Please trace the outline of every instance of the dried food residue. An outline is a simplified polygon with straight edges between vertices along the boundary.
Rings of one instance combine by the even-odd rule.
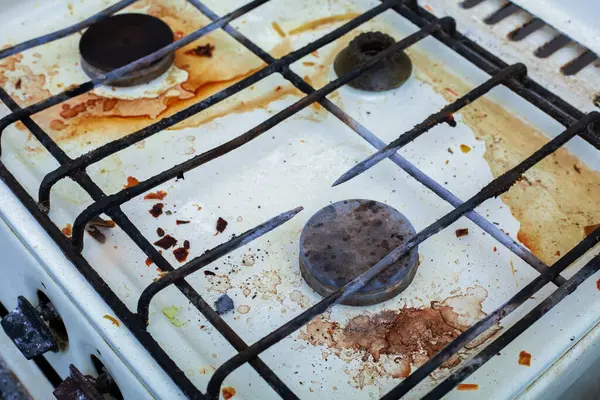
[[[159,237],[163,237],[165,235],[165,231],[161,228],[159,227],[156,232]]]
[[[90,220],[86,226],[86,230],[94,239],[102,244],[106,243],[106,237],[102,231],[98,228],[114,228],[116,225],[114,221],[110,220],[105,220],[99,217],[95,217]]]
[[[225,400],[229,400],[230,399],[236,395],[236,391],[235,388],[228,386],[230,387],[224,387],[221,392],[222,392],[222,395]]]
[[[118,327],[120,326],[120,322],[115,318],[107,314],[106,314],[102,317],[105,319],[110,320],[113,325]]]
[[[148,256],[145,261],[145,265],[148,266],[152,265],[153,263],[153,262]]]
[[[72,225],[68,223],[67,223],[61,230],[64,235],[70,237],[72,234]]]
[[[127,184],[122,187],[125,188],[130,188],[135,186],[139,184],[139,180],[136,178],[132,176],[128,176],[127,179]]]
[[[189,240],[184,240],[183,247],[188,250],[190,249],[190,244]]]
[[[469,153],[471,151],[471,147],[467,145],[463,144],[462,145],[461,143],[460,148],[463,153]]]
[[[170,323],[176,327],[181,327],[185,325],[185,322],[182,321],[177,318],[177,316],[179,312],[179,308],[173,305],[162,310],[163,315],[168,319]]]
[[[468,384],[460,383],[462,384],[458,384],[456,389],[459,391],[474,391],[479,389],[479,385],[477,384]]]
[[[185,262],[189,254],[189,250],[187,248],[183,247],[179,247],[172,251],[177,261],[181,263]]]
[[[215,235],[219,233],[222,233],[226,228],[228,224],[228,222],[222,218],[220,217],[219,217],[216,224],[216,228],[217,232]]]
[[[204,273],[205,276],[214,276],[217,275],[213,272],[209,270],[205,270]]]
[[[162,248],[166,250],[176,245],[178,241],[174,238],[171,236],[167,234],[153,244],[155,245]]]
[[[163,200],[167,195],[167,193],[165,191],[159,190],[158,191],[149,193],[145,195],[143,199],[146,200]]]
[[[211,58],[213,55],[213,51],[215,50],[215,46],[209,43],[208,43],[204,45],[200,45],[196,47],[186,51],[185,54],[197,56],[202,57],[207,57]]]
[[[189,223],[191,222],[188,220],[176,220],[176,225],[190,224]]]
[[[486,315],[482,310],[482,303],[487,297],[487,292],[483,287],[476,286],[467,289],[466,294],[452,296],[441,302],[432,302],[430,307],[417,308],[405,307],[399,310],[387,310],[374,314],[361,314],[349,320],[344,326],[323,316],[319,316],[308,324],[299,334],[299,338],[313,345],[323,345],[328,347],[329,351],[346,360],[352,358],[362,361],[364,366],[353,379],[358,388],[375,382],[372,373],[397,378],[405,378],[410,374],[411,366],[417,367],[421,365],[472,325]],[[498,331],[499,327],[495,326],[473,341],[466,345],[464,349],[471,349],[480,345]],[[460,361],[459,355],[454,355],[440,367],[445,368],[456,366]]]
[[[254,265],[256,261],[256,258],[254,254],[250,253],[247,253],[242,256],[242,265],[244,266],[248,266],[250,267]]]
[[[296,35],[308,31],[315,30],[328,25],[335,23],[353,19],[360,14],[353,12],[343,14],[335,15],[322,18],[307,22],[289,31],[289,35]]]
[[[597,279],[596,285],[598,290],[600,291],[600,278],[598,281]]]
[[[469,231],[468,232],[468,228],[460,228],[455,231],[456,237],[459,238],[468,235]]]
[[[246,305],[240,305],[237,309],[237,311],[241,314],[247,314],[250,310],[251,309],[250,306]]]
[[[217,292],[222,293],[226,293],[228,290],[233,288],[230,281],[229,277],[226,275],[218,275],[207,275],[208,280],[211,285],[208,290]]]
[[[518,364],[529,367],[531,366],[531,354],[525,351],[522,351],[519,353]]]
[[[157,203],[153,205],[153,206],[149,211],[149,212],[153,217],[158,218],[163,212],[164,204],[162,203]]]

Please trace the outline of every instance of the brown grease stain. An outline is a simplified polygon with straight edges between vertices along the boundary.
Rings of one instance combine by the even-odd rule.
[[[376,314],[359,315],[349,320],[344,326],[323,316],[319,316],[308,324],[298,337],[314,345],[323,345],[339,357],[359,359],[364,362],[371,360],[368,370],[360,370],[354,379],[358,387],[362,387],[373,379],[364,377],[373,373],[402,379],[410,374],[411,365],[416,367],[420,366],[473,324],[486,315],[482,310],[482,304],[487,296],[487,291],[480,287],[468,288],[465,295],[452,296],[441,302],[432,302],[430,306],[421,308],[405,307],[399,310],[385,310]],[[464,348],[471,349],[480,345],[498,331],[497,325],[469,344]],[[442,368],[450,368],[460,364],[460,356],[454,355],[442,365]],[[384,357],[393,359],[393,367],[385,363]]]
[[[585,237],[584,227],[600,221],[600,210],[594,200],[600,198],[600,173],[589,168],[565,148],[561,148],[525,173],[527,180],[516,184],[507,192],[501,196],[502,201],[509,206],[512,214],[521,224],[516,238],[543,261],[550,265],[559,260],[557,254],[565,254]],[[550,140],[543,133],[487,98],[480,98],[460,111],[462,121],[472,129],[476,137],[485,142],[486,148],[484,156],[495,178],[526,158]],[[429,84],[448,101],[454,101],[456,95],[467,93],[472,87],[439,63],[417,50],[411,48],[406,52],[412,59],[416,78]],[[577,172],[572,168],[577,164]]]
[[[348,13],[330,16],[310,21],[288,31],[289,35],[295,35],[300,34],[307,31],[315,30],[334,23],[350,20],[359,16],[361,14],[354,12],[348,12]]]

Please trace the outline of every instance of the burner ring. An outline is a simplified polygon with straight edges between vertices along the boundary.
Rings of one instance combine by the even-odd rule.
[[[414,228],[405,216],[393,208],[385,204],[371,200],[353,199],[338,202],[321,209],[308,220],[301,234],[299,262],[302,276],[311,288],[324,297],[330,295],[352,279],[369,269],[391,251],[417,234]],[[412,281],[418,268],[418,250],[416,246],[411,251],[370,281],[369,283],[342,302],[342,304],[360,306],[371,305],[393,298],[405,289]]]
[[[403,51],[399,51],[382,60],[377,64],[347,84],[354,88],[367,91],[379,92],[398,88],[406,82],[412,73],[412,63],[407,54]],[[348,73],[395,43],[395,40],[389,35],[379,32],[367,32],[359,35],[350,42],[348,46],[341,51],[336,57],[334,63],[334,69],[338,77]]]
[[[79,49],[81,56],[81,64],[84,71],[90,78],[96,78],[109,72],[150,54],[174,42],[174,34],[168,25],[158,18],[143,14],[118,14],[105,19],[91,26],[82,36],[79,43]],[[126,74],[111,82],[111,86],[131,86],[145,83],[156,78],[168,70],[174,60],[174,54],[171,53],[149,65]]]

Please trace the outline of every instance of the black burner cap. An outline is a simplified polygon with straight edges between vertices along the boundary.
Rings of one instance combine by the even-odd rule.
[[[390,90],[401,86],[410,76],[412,72],[412,62],[406,53],[402,51],[398,51],[383,60],[347,84],[357,89],[376,92]],[[367,32],[359,35],[350,42],[348,46],[337,55],[334,62],[334,69],[337,75],[341,76],[351,71],[356,68],[395,43],[395,40],[389,35],[379,32]]]
[[[310,218],[303,229],[300,240],[300,267],[303,278],[315,291],[323,296],[329,295],[354,278],[367,270],[395,248],[414,236],[415,231],[411,223],[400,212],[389,206],[376,201],[355,199],[337,202],[322,209]],[[418,265],[418,250],[416,246],[411,251],[370,281],[368,284],[345,300],[342,304],[363,306],[375,304],[392,298],[401,292],[410,284],[416,273]]]
[[[89,29],[85,31],[80,40],[79,49],[82,59],[82,67],[87,74],[93,78],[125,65],[150,54],[172,43],[174,39],[174,34],[168,25],[158,18],[143,14],[117,14],[92,25]],[[169,68],[173,61],[175,55],[171,54],[155,62],[151,65],[126,75],[110,83],[116,86],[128,86],[147,82],[159,76]]]

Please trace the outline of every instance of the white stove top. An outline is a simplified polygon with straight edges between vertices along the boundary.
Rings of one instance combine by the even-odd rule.
[[[133,199],[121,208],[151,242],[158,240],[157,227],[190,246],[189,260],[286,210],[303,205],[304,211],[285,225],[206,267],[214,276],[198,271],[186,279],[210,305],[225,293],[234,300],[235,310],[221,317],[250,345],[322,299],[301,278],[298,266],[298,239],[305,222],[318,210],[332,202],[356,197],[383,201],[404,213],[419,232],[453,208],[388,160],[349,182],[331,189],[331,184],[346,170],[372,153],[374,148],[322,108],[312,105],[240,148],[156,188],[165,192],[163,215],[155,219],[147,212],[158,200]],[[440,316],[431,303],[440,302],[459,315],[455,323],[469,326],[504,303],[539,274],[531,267],[465,217],[419,246],[420,267],[410,287],[392,300],[370,307],[337,306],[260,356],[300,398],[382,396],[401,381],[408,367],[414,369],[428,358],[421,342],[413,337],[414,352],[372,357],[348,345],[348,337],[315,338],[315,328],[338,328],[367,315],[373,322],[384,309],[399,314],[413,308]],[[72,158],[163,118],[229,85],[261,67],[262,62],[220,30],[198,41],[216,45],[213,58],[195,59],[179,54],[174,67],[155,82],[133,89],[101,88],[68,102],[72,107],[85,102],[86,110],[72,117],[59,105],[33,117]],[[455,116],[458,126],[439,125],[402,149],[400,154],[464,201],[493,179],[525,158],[564,128],[507,89],[500,86]],[[520,181],[506,195],[484,202],[476,211],[528,247],[543,261],[551,265],[584,237],[584,227],[600,223],[600,212],[591,201],[600,195],[600,157],[584,140],[572,139],[565,148],[524,175],[532,184]],[[240,135],[299,100],[301,96],[280,74],[274,74],[218,105],[91,166],[86,172],[106,193],[117,193],[133,178],[141,181]],[[406,85],[393,91],[370,95],[344,86],[328,98],[387,143],[490,77],[431,37],[408,50],[415,70]],[[448,398],[511,398],[519,394],[600,321],[600,293],[596,287],[597,274],[464,382],[478,384],[478,391],[452,391]],[[155,364],[122,324],[117,328],[104,315],[113,315],[7,189],[2,187],[1,215],[124,362],[156,397],[173,398],[176,388],[162,373],[147,369]],[[201,391],[205,391],[210,375],[236,352],[178,290],[171,286],[152,301],[148,331]],[[375,1],[271,1],[231,24],[276,58],[305,45],[379,3]],[[0,61],[0,83],[23,107],[87,80],[79,65],[77,34]],[[86,234],[83,255],[132,312],[143,289],[160,276],[155,265],[147,265],[146,256],[120,228],[105,231],[108,240],[102,245]],[[106,7],[108,2],[87,0],[83,2],[23,2],[9,6],[0,18],[0,45],[13,44],[68,25]],[[293,64],[291,69],[317,88],[336,78],[332,68],[333,57],[360,31],[381,30],[399,40],[417,29],[390,9],[344,37]],[[2,161],[36,199],[40,180],[58,164],[18,123],[7,128],[2,139]],[[209,21],[185,1],[162,0],[151,2],[140,1],[124,10],[157,15],[176,31],[186,35]],[[68,226],[92,201],[75,182],[65,178],[52,189],[50,217],[59,228]],[[274,391],[246,364],[227,378],[223,387],[233,387],[240,398],[276,398]],[[551,283],[504,320],[495,336],[476,348],[460,352],[461,359],[470,358],[556,289]],[[453,371],[443,367],[406,396],[418,399]],[[206,1],[207,6],[220,16],[243,5],[244,1]],[[598,252],[596,248],[563,273],[568,279]],[[554,81],[568,100],[581,98],[574,87]],[[493,34],[472,24],[471,33],[493,43]],[[517,364],[521,350],[533,355],[530,368]],[[229,222],[224,232],[216,235],[215,225],[219,217]],[[175,266],[181,266],[170,250],[162,253]],[[552,81],[545,72],[532,66],[529,71]],[[584,111],[592,110],[589,102],[573,103]],[[468,228],[469,235],[457,239],[458,228]],[[427,2],[436,11],[445,2]],[[468,20],[457,16],[459,30]],[[312,21],[311,29],[294,31]]]

